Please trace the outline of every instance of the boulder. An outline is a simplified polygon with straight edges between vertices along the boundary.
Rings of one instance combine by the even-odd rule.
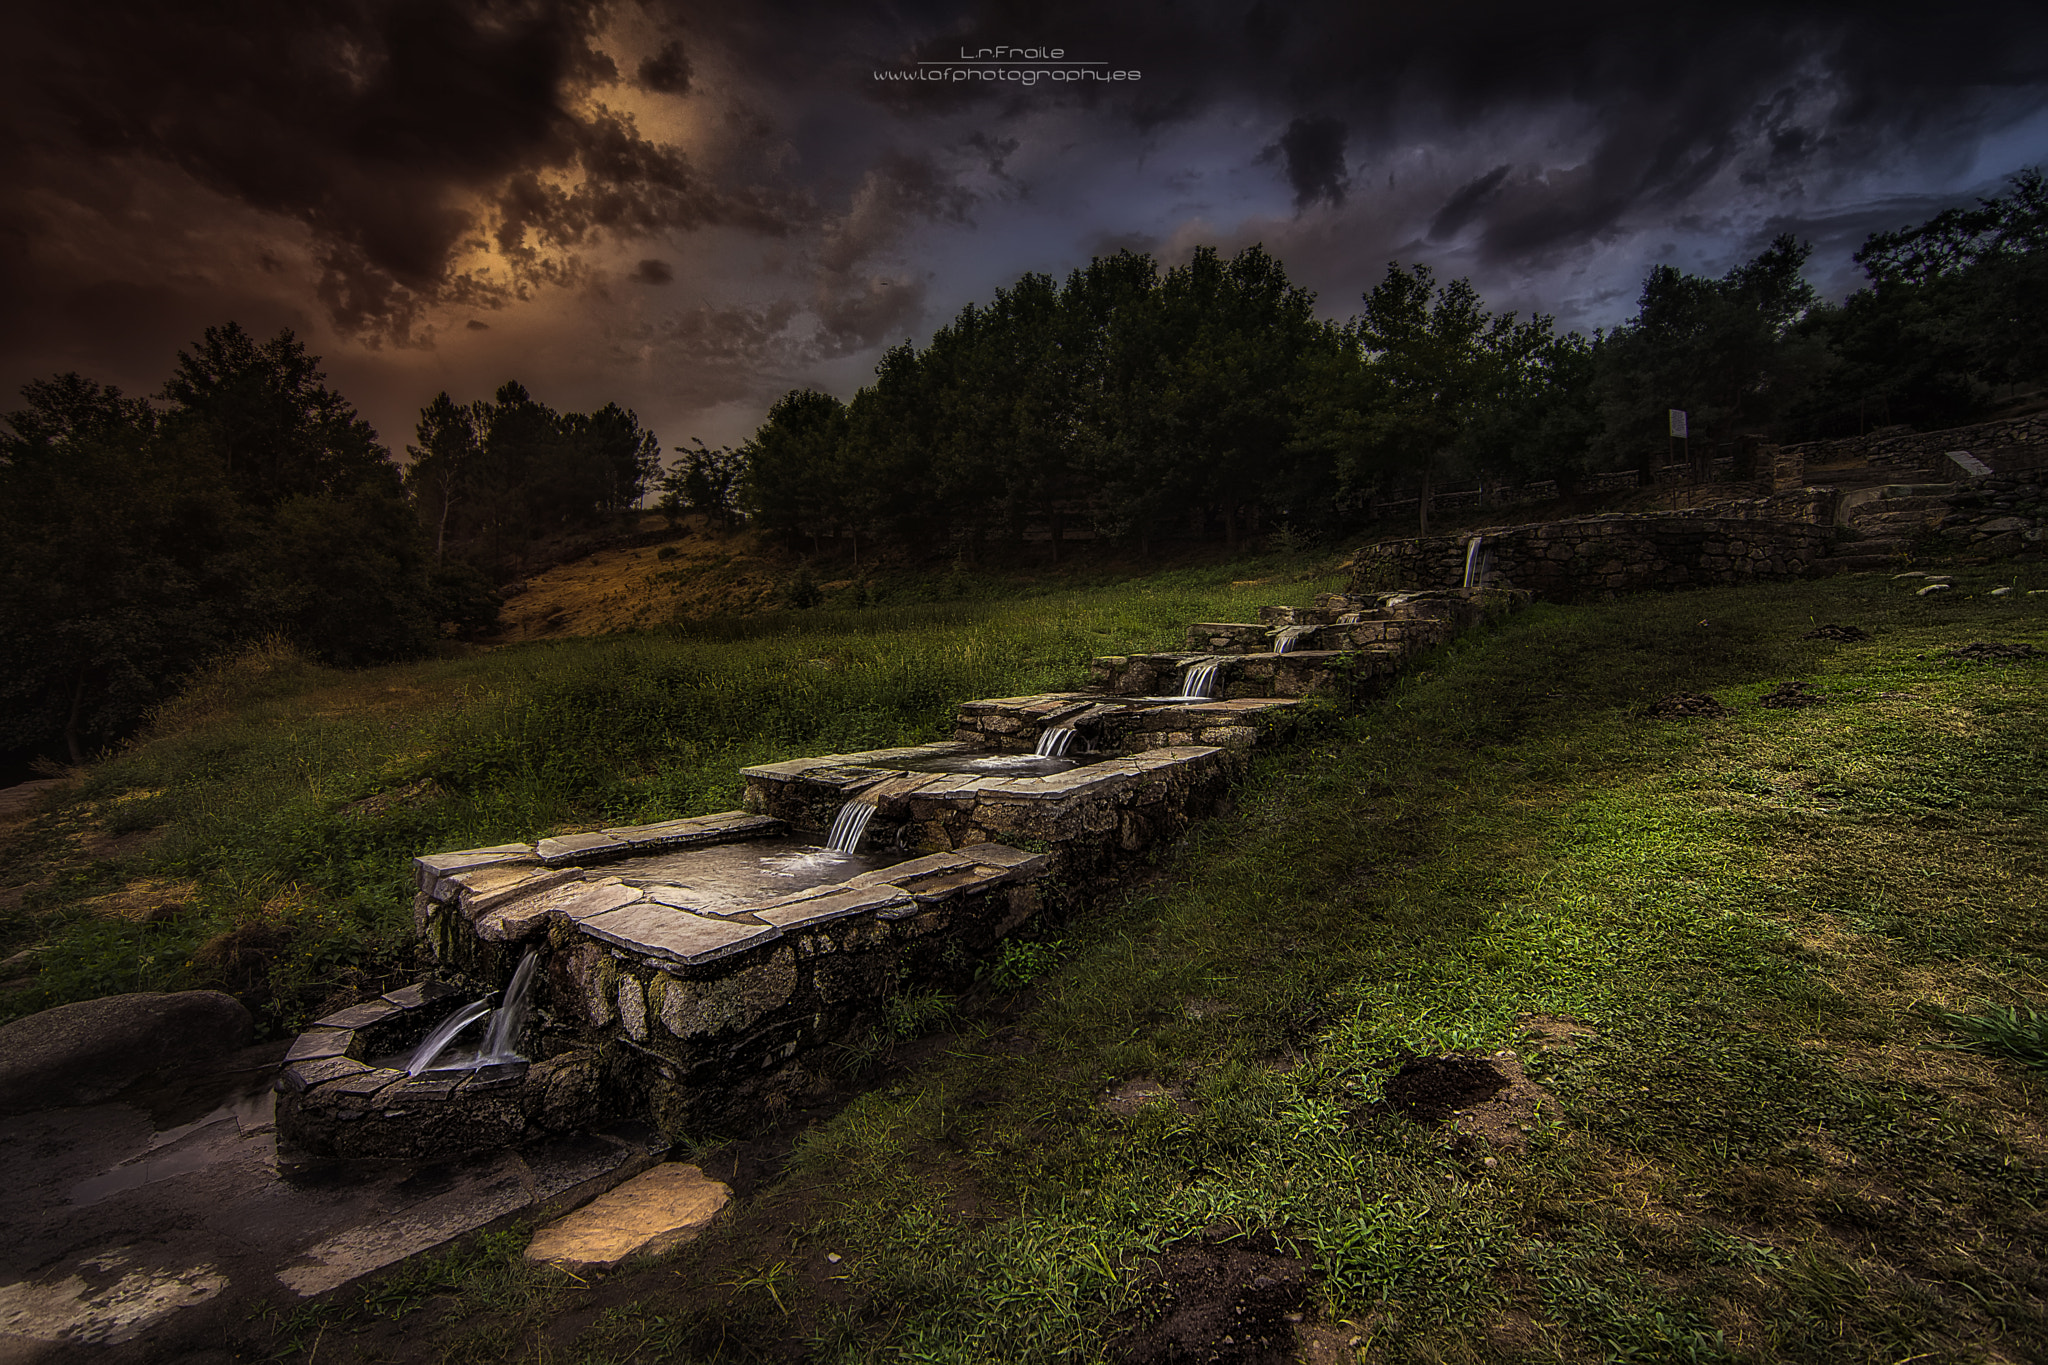
[[[94,1103],[114,1095],[141,1078],[207,1069],[250,1042],[252,1020],[247,1010],[232,997],[212,990],[172,993],[134,993],[63,1005],[0,1026],[0,1115]]]

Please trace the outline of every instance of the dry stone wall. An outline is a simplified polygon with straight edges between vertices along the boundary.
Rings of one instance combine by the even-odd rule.
[[[1617,514],[1481,532],[1489,573],[1550,600],[1567,601],[1616,593],[1709,586],[1806,575],[1825,554],[1832,532],[1823,524],[1680,514]],[[1363,549],[1355,560],[1353,586],[1359,592],[1456,585],[1465,573],[1470,535],[1381,542]]]
[[[1933,432],[1879,432],[1860,436],[1787,445],[1782,449],[1799,454],[1808,466],[1840,465],[1859,461],[1876,467],[1923,471],[1938,478],[1954,477],[1956,469],[1946,457],[1949,451],[1965,450],[2001,469],[2000,452],[2039,452],[2048,446],[2048,413],[2032,415]]]
[[[2031,470],[2005,475],[1995,475],[1975,480],[1949,499],[1950,510],[1939,525],[1943,537],[1967,539],[1971,551],[1999,556],[2033,559],[2048,553],[2048,470]]]

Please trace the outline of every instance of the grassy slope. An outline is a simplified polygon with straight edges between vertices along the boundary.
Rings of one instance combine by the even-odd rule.
[[[703,813],[737,805],[740,767],[789,757],[917,742],[947,735],[959,700],[1080,685],[1092,654],[1177,642],[1187,621],[1249,611],[1263,600],[1306,601],[1338,580],[1308,578],[1305,560],[1179,570],[1112,586],[1037,585],[1035,596],[929,602],[707,622],[641,634],[530,643],[460,659],[343,673],[312,667],[283,647],[255,651],[220,668],[163,712],[150,738],[93,769],[44,816],[9,832],[0,880],[0,959],[24,953],[0,1002],[0,1020],[69,1000],[128,990],[221,986],[245,998],[272,1032],[291,1030],[336,998],[397,984],[412,972],[409,859],[422,851],[492,844],[563,829]],[[971,592],[989,585],[965,580],[898,588]]]
[[[1208,825],[1135,895],[1081,914],[1019,1023],[964,1016],[937,1061],[858,1101],[800,1141],[787,1176],[696,1247],[593,1288],[516,1266],[516,1236],[437,1259],[323,1317],[326,1358],[1089,1360],[1110,1349],[1119,1313],[1144,1316],[1144,1259],[1165,1242],[1219,1222],[1274,1231],[1315,1266],[1317,1312],[1368,1359],[1960,1361],[2048,1359],[2048,1135],[2043,1077],[2011,1061],[1938,1047],[1955,1039],[1923,1007],[2041,1001],[2048,911],[2039,893],[2048,852],[2048,664],[1977,666],[1943,659],[1942,648],[1982,637],[2048,646],[2048,598],[1987,599],[1988,571],[1967,572],[1950,598],[1923,601],[1887,579],[1834,580],[1536,610],[1440,653],[1388,698],[1306,748],[1264,761],[1234,817]],[[1401,1054],[1516,1047],[1563,1110],[1492,1168],[1373,1105]],[[1161,1103],[1121,1118],[1099,1104],[1105,1086],[1140,1075],[1184,1086],[1192,1112]],[[1676,690],[1711,691],[1737,712],[1722,720],[1650,721],[1641,705]],[[1527,1014],[1569,1017],[1596,1031],[1573,1048],[1541,1051],[1516,1025]],[[1816,683],[1829,700],[1812,710],[1763,710],[1757,698],[1788,677]],[[1812,623],[1833,619],[1876,630],[1863,645],[1802,641]],[[401,1319],[403,1338],[366,1331],[367,1309]]]

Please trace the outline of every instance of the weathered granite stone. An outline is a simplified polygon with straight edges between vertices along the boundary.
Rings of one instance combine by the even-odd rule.
[[[593,832],[542,838],[536,847],[537,856],[542,863],[550,867],[590,862],[632,853],[631,841],[604,833]]]
[[[422,855],[413,860],[420,890],[437,899],[446,899],[450,897],[436,895],[436,888],[442,879],[455,872],[492,865],[524,861],[531,862],[534,856],[533,846],[525,844],[507,844],[486,848]]]
[[[790,897],[754,912],[760,920],[786,932],[812,927],[852,915],[875,912],[909,903],[909,896],[894,886],[830,887]]]
[[[771,926],[709,918],[645,902],[581,920],[582,932],[649,958],[689,965],[712,962],[779,937],[781,931]]]
[[[730,1190],[693,1165],[674,1163],[654,1167],[536,1233],[524,1254],[528,1263],[557,1265],[578,1272],[612,1268],[633,1255],[658,1256],[689,1242],[710,1225],[730,1199]]]
[[[288,1064],[346,1055],[354,1041],[354,1032],[346,1029],[314,1028],[298,1036],[286,1054],[284,1062]]]
[[[684,818],[637,826],[607,828],[600,832],[607,837],[628,843],[636,855],[657,850],[775,836],[786,831],[782,821],[742,812],[725,812],[714,815]]]
[[[747,1027],[790,1001],[799,979],[796,952],[787,943],[778,945],[763,961],[746,966],[729,975],[700,981],[658,975],[661,997],[656,1006],[664,1028],[679,1040]]]
[[[641,890],[620,883],[616,878],[608,878],[600,881],[577,883],[541,893],[535,900],[542,902],[545,914],[576,923],[633,904],[642,898]]]
[[[629,974],[621,974],[617,982],[617,1003],[621,1026],[629,1037],[643,1044],[648,1038],[645,992],[639,979]]]
[[[431,980],[414,984],[385,993],[382,998],[404,1010],[409,1010],[435,1004],[461,994],[460,989],[445,983]]]
[[[367,1028],[396,1016],[402,1011],[399,1006],[379,998],[341,1010],[316,1021],[314,1027],[323,1029],[350,1030]]]
[[[579,875],[572,869],[553,869],[531,863],[509,863],[492,865],[453,873],[442,880],[441,889],[456,888],[453,898],[471,919],[510,900],[562,883]]]

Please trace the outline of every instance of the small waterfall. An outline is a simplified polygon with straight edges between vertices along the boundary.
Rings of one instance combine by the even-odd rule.
[[[527,1004],[531,983],[539,961],[537,947],[529,947],[516,970],[500,1005],[492,1014],[478,1057],[479,1065],[520,1060],[516,1051],[528,1012]]]
[[[855,799],[842,806],[835,819],[827,840],[827,846],[832,852],[855,853],[864,834],[877,809],[876,804]]]
[[[1212,696],[1214,687],[1223,665],[1221,661],[1211,660],[1192,664],[1184,675],[1181,696],[1188,699],[1207,699]]]
[[[429,1035],[415,1051],[407,1066],[408,1076],[416,1077],[430,1069],[454,1041],[457,1036],[490,1011],[490,1007],[486,1001],[478,1001],[462,1007],[450,1016]]]
[[[1478,586],[1477,580],[1482,576],[1480,555],[1484,536],[1475,535],[1468,543],[1463,578],[1462,587],[1468,589]]]
[[[1064,757],[1076,736],[1076,732],[1072,727],[1052,726],[1042,732],[1038,740],[1035,752],[1038,757]]]
[[[1305,625],[1296,625],[1283,628],[1276,634],[1274,652],[1282,654],[1290,652],[1302,637],[1313,631],[1316,627]]]
[[[405,1070],[413,1078],[433,1069],[459,1036],[485,1015],[490,1015],[483,1041],[475,1054],[445,1069],[474,1070],[489,1065],[524,1060],[516,1051],[528,1012],[527,1001],[539,960],[539,947],[528,947],[497,1009],[493,1010],[487,1001],[477,1001],[458,1009],[431,1032],[412,1055]]]

